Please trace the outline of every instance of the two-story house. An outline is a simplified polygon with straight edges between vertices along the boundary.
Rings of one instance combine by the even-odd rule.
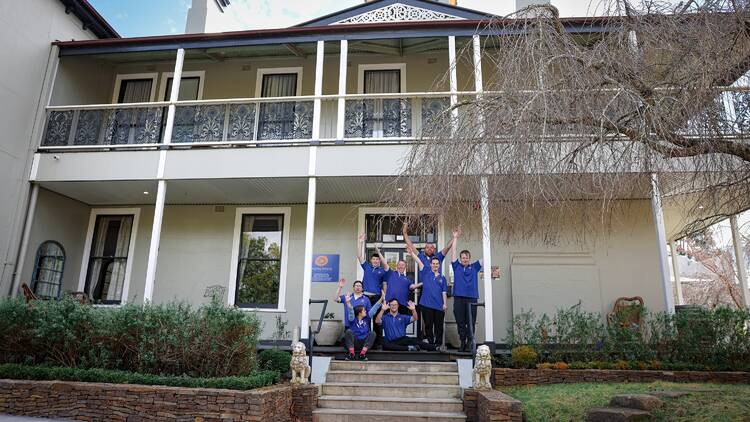
[[[308,338],[311,299],[332,297],[334,283],[312,282],[313,255],[339,254],[341,276],[351,281],[362,276],[356,261],[358,233],[366,233],[366,255],[380,242],[389,260],[407,258],[413,275],[416,268],[406,253],[398,217],[414,211],[384,207],[379,201],[426,121],[450,105],[452,96],[478,95],[487,63],[455,64],[457,51],[467,51],[479,58],[486,32],[476,32],[488,14],[444,3],[422,0],[374,0],[289,28],[247,31],[53,42],[43,85],[29,181],[31,194],[14,293],[26,281],[38,295],[56,297],[67,291],[84,291],[100,306],[178,300],[201,305],[217,292],[228,305],[255,311],[265,320],[264,338],[270,337],[277,314],[302,330],[301,338]],[[664,214],[657,193],[646,191],[642,196],[626,198],[630,205],[626,218],[589,245],[545,246],[482,239],[481,221],[452,221],[444,215],[434,227],[410,234],[417,247],[429,241],[444,246],[454,224],[464,223],[462,246],[504,272],[494,280],[488,270],[479,283],[482,303],[477,332],[480,341],[501,342],[514,315],[525,308],[541,313],[581,303],[584,309],[605,314],[619,296],[642,296],[650,310],[669,310],[673,305],[666,250],[667,239],[677,228],[664,225]],[[563,18],[564,28],[582,36],[601,30],[594,21]]]

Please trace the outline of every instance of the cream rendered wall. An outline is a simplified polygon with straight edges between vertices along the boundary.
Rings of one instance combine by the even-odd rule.
[[[89,207],[85,204],[45,189],[40,188],[34,220],[29,241],[29,245],[22,275],[22,282],[32,285],[30,282],[35,264],[36,252],[41,243],[48,240],[53,240],[59,242],[65,250],[66,258],[62,281],[62,292],[77,290],[86,231],[89,217]]]
[[[516,242],[510,244],[497,240],[493,241],[493,264],[503,268],[503,277],[493,282],[494,318],[494,337],[499,343],[505,338],[512,315],[512,293],[511,264],[513,256],[522,253],[542,253],[553,257],[563,253],[587,253],[593,259],[601,293],[601,312],[608,313],[617,297],[641,295],[650,309],[658,311],[663,310],[658,272],[655,234],[651,218],[649,201],[631,201],[629,210],[620,223],[613,227],[608,236],[601,235],[595,244],[585,245],[538,246]],[[154,298],[158,302],[184,300],[197,305],[209,300],[203,297],[206,287],[213,285],[229,286],[229,278],[235,214],[236,207],[227,205],[224,212],[214,212],[214,205],[166,206]],[[351,283],[357,275],[356,248],[358,204],[319,204],[316,209],[314,253],[340,253],[340,275]],[[285,312],[257,312],[265,324],[263,336],[269,338],[274,327],[274,317],[279,314],[289,322],[289,328],[299,325],[306,208],[302,205],[290,205],[291,211],[286,287]],[[141,298],[150,225],[151,210],[143,210],[141,219],[130,297]],[[481,239],[478,221],[462,221],[465,230],[459,248],[472,250],[475,259],[481,257]],[[313,283],[311,293],[312,299],[331,299],[336,289],[335,283]],[[543,297],[539,307],[571,306],[557,296]],[[478,332],[480,341],[484,339],[483,312],[480,308]],[[448,217],[444,222],[446,232],[441,234],[447,241],[448,229],[459,221]],[[342,313],[341,305],[330,302],[328,309],[339,317]],[[312,318],[319,314],[320,307],[316,304],[311,311]],[[451,306],[446,319],[454,320]],[[571,290],[570,300],[576,297],[576,292]]]
[[[0,67],[0,156],[0,243],[0,256],[3,262],[0,271],[0,292],[5,295],[10,289],[10,284],[13,274],[19,238],[25,215],[25,207],[29,193],[28,178],[32,151],[36,145],[37,139],[30,139],[37,108],[47,98],[42,98],[42,88],[51,47],[49,43],[55,40],[92,39],[96,37],[89,31],[83,30],[80,21],[72,14],[66,14],[62,2],[50,0],[0,1],[0,50],[5,55]]]
[[[51,100],[51,105],[56,106],[89,104],[104,104],[111,103],[113,89],[115,78],[114,66],[103,60],[82,56],[61,57],[60,59]]]

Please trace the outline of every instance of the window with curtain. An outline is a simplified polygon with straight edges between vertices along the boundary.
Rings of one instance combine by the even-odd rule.
[[[182,77],[180,83],[178,95],[178,101],[186,101],[199,100],[200,77]],[[173,82],[173,78],[169,77],[166,84],[166,88],[163,101],[169,101]]]
[[[130,103],[147,102],[151,101],[151,91],[153,80],[151,79],[121,79],[120,89],[118,95],[118,103]]]
[[[363,81],[363,93],[368,94],[391,93],[397,93],[401,92],[401,73],[400,69],[389,69],[385,70],[364,70]],[[370,108],[370,113],[366,113],[367,117],[371,118],[371,122],[362,122],[366,125],[371,125],[373,137],[380,137],[384,136],[384,128],[387,123],[386,120],[390,118],[398,118],[399,116],[390,116],[384,110],[390,105],[391,109],[401,101],[398,99],[373,99],[371,100],[365,100],[364,109]]]
[[[55,241],[45,241],[38,247],[36,255],[36,259],[31,282],[31,288],[38,297],[49,298],[58,298],[60,294],[63,273],[65,260],[65,253],[61,244]]]
[[[259,132],[259,139],[289,139],[293,137],[296,102],[292,101],[286,102],[262,103],[260,107]],[[285,73],[283,74],[264,74],[262,78],[261,93],[261,97],[287,97],[296,96],[297,90],[297,73]]]
[[[277,308],[279,300],[279,294],[282,248],[283,248],[282,239],[284,219],[283,215],[268,215],[244,214],[242,218],[239,252],[235,305],[239,307],[258,308]]]
[[[133,219],[134,215],[98,215],[96,219],[89,259],[85,291],[94,303],[111,304],[117,304],[121,303],[128,257]]]

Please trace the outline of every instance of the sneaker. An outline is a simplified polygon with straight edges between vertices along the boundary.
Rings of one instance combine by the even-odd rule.
[[[408,347],[408,351],[418,351],[418,347],[416,346],[409,345]]]
[[[360,354],[358,358],[359,361],[368,361],[368,359],[366,355],[367,354]]]
[[[351,353],[350,353],[346,356],[345,360],[348,361],[352,361],[357,360],[355,355]]]

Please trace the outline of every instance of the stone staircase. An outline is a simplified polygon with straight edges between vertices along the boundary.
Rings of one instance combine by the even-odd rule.
[[[445,362],[371,361],[366,362],[350,361],[332,361],[318,403],[318,407],[313,413],[313,422],[369,422],[389,420],[408,420],[412,422],[465,422],[457,364]]]

